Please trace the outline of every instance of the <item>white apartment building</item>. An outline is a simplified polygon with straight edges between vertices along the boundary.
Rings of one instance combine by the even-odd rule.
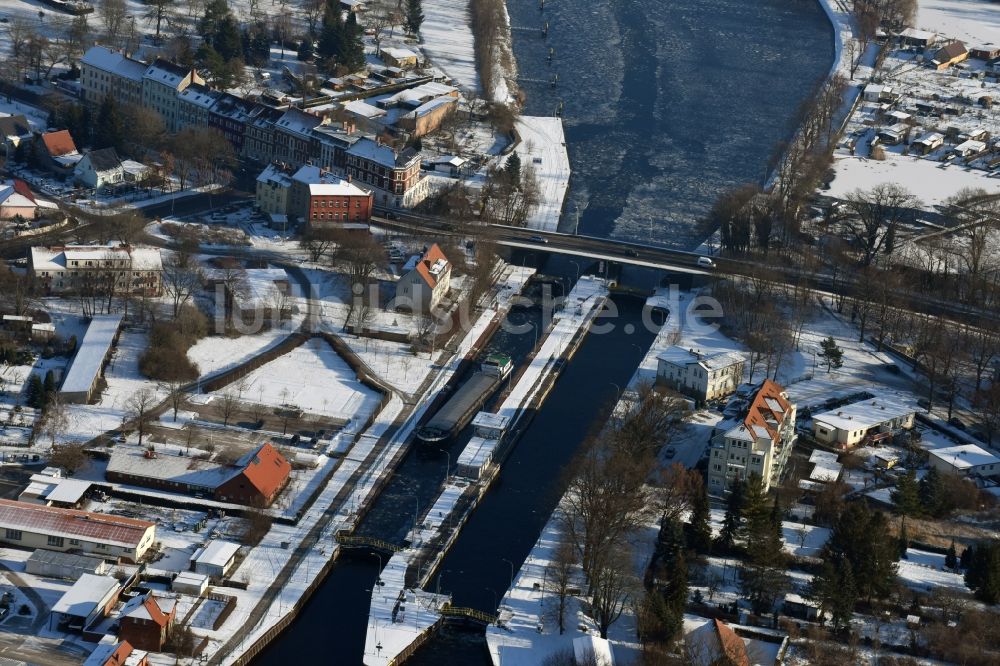
[[[147,68],[145,64],[129,57],[120,51],[101,46],[92,46],[79,61],[81,72],[80,82],[85,102],[99,105],[108,94],[120,104],[140,105],[143,100],[143,76]]]
[[[192,84],[204,85],[205,81],[192,69],[190,70],[158,57],[144,72],[142,78],[142,105],[155,111],[161,116],[165,129],[171,132],[177,132],[181,126],[182,120],[179,108],[180,103],[179,94]]]
[[[95,245],[90,246],[68,246],[32,247],[29,257],[29,271],[49,294],[73,292],[89,289],[106,289],[111,279],[115,280],[115,292],[158,297],[162,292],[162,263],[159,248],[139,248],[123,245]]]
[[[813,436],[821,443],[838,446],[846,449],[862,443],[873,442],[892,437],[895,433],[914,427],[915,407],[891,399],[879,397],[850,404],[824,413],[813,415]]]
[[[708,468],[708,489],[711,494],[720,495],[726,493],[734,478],[745,480],[754,474],[760,478],[765,492],[779,482],[796,439],[795,427],[796,409],[781,386],[770,380],[765,380],[753,398],[744,418],[735,424],[720,424],[724,429],[712,438]]]
[[[744,356],[736,352],[720,352],[704,354],[699,351],[672,345],[658,356],[657,381],[671,388],[702,402],[719,398],[732,394],[742,381],[745,364]]]

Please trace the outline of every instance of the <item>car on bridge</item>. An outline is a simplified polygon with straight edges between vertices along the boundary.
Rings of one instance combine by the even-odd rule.
[[[716,266],[715,262],[711,259],[707,257],[699,257],[697,260],[697,265],[702,267],[709,268],[713,268]]]
[[[545,238],[539,235],[531,235],[528,240],[532,242],[544,244],[548,244],[548,239]]]

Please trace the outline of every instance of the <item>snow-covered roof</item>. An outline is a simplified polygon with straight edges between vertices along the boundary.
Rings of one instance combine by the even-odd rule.
[[[668,347],[656,357],[667,363],[680,367],[686,367],[692,364],[698,364],[708,370],[716,370],[726,368],[744,362],[744,358],[741,353],[730,351],[721,351],[701,354],[700,350],[688,349],[676,345]]]
[[[901,37],[918,40],[929,40],[936,37],[936,33],[909,27],[899,33]]]
[[[820,482],[829,482],[836,481],[839,477],[843,467],[840,463],[827,460],[817,460],[810,474],[809,479]]]
[[[98,261],[128,259],[131,270],[150,271],[162,271],[162,261],[159,248],[141,248],[110,244],[108,245],[37,247],[31,247],[31,265],[34,270],[51,271],[66,270],[68,260],[87,261]]]
[[[809,462],[816,463],[821,461],[836,462],[839,457],[836,453],[824,451],[820,449],[814,449],[810,455]]]
[[[971,444],[964,444],[944,448],[930,449],[929,454],[943,461],[955,469],[965,469],[992,464],[1000,464],[1000,458],[977,445]]]
[[[480,411],[474,418],[472,422],[473,427],[481,427],[504,430],[510,422],[510,416],[488,412]]]
[[[460,454],[456,462],[458,472],[460,475],[464,467],[479,470],[489,462],[499,442],[499,440],[473,436]]]
[[[91,390],[95,378],[100,371],[122,322],[123,316],[119,314],[108,314],[93,316],[81,341],[65,376],[59,392],[63,393],[85,393]]]
[[[140,61],[127,57],[123,53],[101,46],[92,46],[83,56],[80,61],[82,65],[89,66],[111,74],[137,82],[141,82],[143,76],[147,69],[146,65]]]
[[[221,567],[227,566],[240,549],[240,544],[222,540],[212,540],[192,557],[192,561],[198,564]]]
[[[115,448],[110,457],[107,468],[107,473],[114,473],[150,479],[167,480],[185,484],[190,487],[202,488],[210,492],[239,472],[238,468],[221,465],[202,459],[179,455],[159,454],[154,457],[147,457],[145,452],[139,449]]]
[[[347,150],[347,154],[367,160],[388,168],[400,168],[405,167],[415,160],[419,160],[419,153],[411,149],[398,153],[391,147],[366,137],[361,139]]]
[[[292,180],[308,185],[310,195],[321,196],[368,196],[370,193],[352,182],[330,172],[313,165],[304,165],[292,176]]]
[[[161,58],[157,58],[145,71],[143,75],[144,78],[175,89],[180,86],[184,78],[188,76],[190,70],[181,66]]]
[[[322,124],[322,119],[316,116],[297,109],[292,108],[287,110],[275,123],[276,127],[308,138],[311,134],[311,130],[317,126]]]
[[[986,149],[986,145],[983,141],[969,139],[955,146],[953,150],[958,153],[967,154],[973,154],[981,152]]]
[[[102,603],[107,601],[114,592],[120,587],[118,581],[113,577],[109,576],[84,573],[52,608],[52,612],[67,615],[86,618]]]
[[[91,486],[91,482],[77,479],[62,479],[45,497],[46,501],[71,504],[75,504],[80,501]]]
[[[362,100],[353,100],[344,104],[344,109],[349,112],[364,118],[372,119],[386,116],[387,112],[383,109],[370,104]]]
[[[914,142],[929,145],[939,145],[944,142],[944,137],[942,134],[935,132],[931,132],[922,136]]]
[[[393,47],[385,47],[381,49],[381,53],[388,55],[392,58],[398,61],[414,58],[417,58],[417,54],[409,49]]]
[[[291,177],[283,170],[274,164],[270,164],[264,169],[256,179],[257,183],[272,183],[281,187],[289,187],[291,184]]]
[[[380,104],[384,106],[390,106],[407,103],[422,103],[427,100],[442,96],[451,96],[453,97],[457,95],[457,88],[438,82],[430,81],[414,87],[400,91],[384,99],[380,100]]]
[[[188,86],[178,94],[178,99],[185,102],[204,109],[209,109],[215,104],[220,94],[201,84],[193,84]]]
[[[814,423],[821,423],[833,429],[848,431],[861,430],[867,430],[886,422],[911,415],[915,412],[915,408],[908,404],[888,398],[880,397],[843,406],[837,409],[812,416]]]
[[[421,105],[411,112],[408,116],[416,117],[420,117],[429,113],[443,106],[451,106],[457,103],[455,97],[446,96],[442,96],[433,99]]]

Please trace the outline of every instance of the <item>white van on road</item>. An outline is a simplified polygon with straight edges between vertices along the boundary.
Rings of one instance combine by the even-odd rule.
[[[710,268],[714,268],[715,264],[713,260],[707,257],[699,257],[697,260],[697,265],[703,267]]]

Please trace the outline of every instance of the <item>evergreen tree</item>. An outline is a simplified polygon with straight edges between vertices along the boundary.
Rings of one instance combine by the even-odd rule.
[[[958,560],[954,540],[952,540],[946,553],[945,562],[945,566],[951,569],[955,569],[958,564]]]
[[[521,177],[521,159],[516,151],[510,154],[504,166],[504,172],[512,183],[520,183]]]
[[[756,477],[748,482],[747,506],[745,523],[747,560],[741,571],[741,591],[756,613],[761,614],[771,612],[778,598],[788,587],[788,577],[785,571],[786,558],[783,551],[782,528],[782,513],[779,502],[775,501],[768,510],[767,505],[755,498],[759,494],[763,498],[762,485]],[[762,490],[753,491],[754,487]]]
[[[973,553],[973,546],[971,545],[963,549],[960,559],[959,563],[962,569],[967,569],[970,565]]]
[[[859,597],[864,597],[868,600],[884,597],[892,591],[896,577],[896,563],[899,558],[899,540],[891,538],[883,513],[872,511],[864,502],[851,502],[841,514],[823,551],[822,558],[831,561],[843,557],[849,561]]]
[[[965,584],[974,591],[976,598],[986,603],[995,604],[1000,600],[1000,542],[992,541],[977,544],[972,551],[968,568],[965,574]]]
[[[897,542],[898,554],[901,559],[908,559],[907,552],[909,545],[909,541],[905,521],[905,519],[901,525],[900,531]]]
[[[828,374],[833,369],[842,367],[843,363],[843,351],[837,346],[836,342],[832,336],[829,336],[820,342],[821,350],[819,355],[827,366],[827,370]]]
[[[918,515],[921,509],[921,502],[918,483],[916,479],[915,472],[911,469],[897,480],[896,489],[892,492],[891,496],[896,508],[896,512],[904,516],[911,516]]]
[[[727,507],[722,526],[716,544],[722,553],[728,553],[734,550],[741,525],[744,501],[744,482],[736,477],[732,483],[727,501]]]
[[[938,470],[932,466],[921,480],[919,484],[919,495],[921,504],[925,512],[934,517],[942,517],[951,510],[951,502],[948,496],[948,492],[945,486],[945,481]]]
[[[417,35],[425,17],[422,11],[422,7],[421,0],[407,0],[406,17],[406,30],[412,35]]]
[[[710,522],[710,510],[707,492],[703,487],[703,491],[694,497],[690,519],[686,535],[686,539],[689,547],[699,554],[706,554],[711,550],[712,540]]]
[[[355,71],[361,68],[365,63],[365,59],[363,37],[363,29],[357,22],[356,12],[350,12],[347,20],[344,26],[344,38],[342,42],[342,52],[339,59],[340,64],[344,65],[349,71]]]
[[[300,43],[298,48],[297,55],[298,60],[307,62],[312,60],[314,56],[314,47],[311,39],[303,39]]]
[[[54,391],[56,387],[54,374],[52,370],[48,370],[45,375],[43,386],[43,390],[47,393],[50,393]]]
[[[212,36],[211,42],[213,47],[226,62],[243,56],[243,40],[236,20],[231,14],[227,14],[218,21],[216,30]]]
[[[29,406],[38,409],[44,409],[47,403],[47,395],[45,392],[42,378],[37,374],[32,374],[29,381],[27,389],[26,402]]]
[[[117,104],[111,96],[106,95],[99,108],[94,129],[94,147],[100,149],[110,147],[120,150],[124,142],[125,133],[124,122]]]
[[[231,17],[231,12],[228,3],[224,0],[209,0],[205,6],[205,12],[200,23],[200,34],[207,40],[213,40],[219,28],[220,22],[227,17]]]
[[[856,603],[858,595],[850,562],[846,559],[842,559],[838,568],[837,586],[832,600],[831,609],[832,618],[835,628],[839,630],[848,626]]]
[[[341,43],[344,38],[344,26],[338,0],[328,0],[323,17],[320,35],[316,51],[318,55],[328,69],[332,69],[343,49]]]

